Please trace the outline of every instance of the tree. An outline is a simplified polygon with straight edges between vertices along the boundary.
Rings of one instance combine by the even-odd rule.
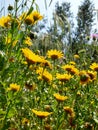
[[[85,39],[88,35],[89,37],[92,30],[93,23],[94,19],[94,6],[93,2],[92,2],[89,0],[84,0],[80,6],[79,5],[77,16],[77,24],[76,35],[78,40],[81,41],[85,42]]]
[[[53,36],[52,37],[53,41],[58,44],[58,40],[62,47],[62,51],[63,50],[65,45],[67,44],[67,45],[71,43],[71,35],[72,29],[71,31],[73,24],[74,26],[73,21],[72,17],[73,19],[73,14],[70,9],[71,8],[71,4],[69,2],[65,2],[61,3],[61,5],[57,2],[55,6],[55,10],[53,14],[53,21],[54,21],[52,26],[49,28],[48,33]]]

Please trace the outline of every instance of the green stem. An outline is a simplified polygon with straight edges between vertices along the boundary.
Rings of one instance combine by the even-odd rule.
[[[5,130],[6,126],[6,122],[9,111],[12,105],[12,101],[11,100],[7,108],[5,117],[4,118],[3,122],[3,126],[1,130]]]

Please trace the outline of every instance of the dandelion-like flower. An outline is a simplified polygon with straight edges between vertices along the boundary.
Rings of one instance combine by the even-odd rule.
[[[25,84],[25,88],[31,91],[32,91],[36,88],[36,84],[34,82],[31,84],[27,82]]]
[[[71,74],[73,75],[76,74],[78,75],[79,74],[79,70],[73,65],[71,65],[67,64],[67,65],[62,66],[63,69],[67,71]]]
[[[50,115],[52,114],[52,112],[48,112],[44,111],[46,112],[40,111],[38,111],[34,109],[32,109],[32,112],[36,115],[41,118],[45,118]]]
[[[90,78],[89,74],[86,74],[88,73],[84,70],[83,70],[79,72],[80,80],[81,85],[82,84],[86,84],[90,82]]]
[[[28,45],[29,46],[33,45],[32,44],[32,42],[30,38],[31,37],[26,37],[24,41],[24,43]]]
[[[73,77],[69,74],[61,74],[57,73],[56,76],[56,78],[62,82],[64,82],[68,81]]]
[[[53,78],[51,73],[50,73],[45,69],[44,69],[41,67],[39,67],[36,71],[37,75],[38,73],[39,75],[38,79],[43,80],[47,82],[51,82]]]
[[[20,90],[20,85],[14,84],[13,83],[9,85],[11,86],[7,89],[12,91],[15,92],[16,92]]]
[[[27,25],[33,25],[34,24],[34,20],[32,16],[32,12],[31,14],[27,15],[25,19],[26,20],[24,20]]]
[[[58,101],[64,101],[69,98],[67,96],[63,96],[57,93],[53,94],[53,95],[56,99]]]
[[[92,71],[88,70],[87,73],[89,76],[91,81],[92,81],[96,80],[97,76],[97,72],[96,71]]]
[[[70,61],[69,64],[74,65],[76,64],[74,61]]]
[[[63,53],[61,51],[55,50],[49,50],[47,53],[48,58],[54,59],[53,60],[62,58],[63,57]]]
[[[19,41],[12,38],[12,34],[10,34],[6,37],[5,38],[5,43],[8,44],[12,44],[13,48],[17,43]]]
[[[37,23],[40,19],[41,21],[43,17],[38,11],[33,11],[29,14],[26,12],[21,15],[19,19],[22,20],[24,20],[25,24],[29,25],[33,25]]]
[[[46,60],[43,58],[42,57],[41,66],[46,67],[50,67],[48,68],[52,69],[52,67],[51,63],[47,60]]]
[[[75,117],[75,113],[73,109],[74,108],[68,107],[70,106],[66,106],[64,107],[63,107],[66,113],[70,115],[71,117]]]
[[[22,123],[22,125],[29,125],[30,121],[26,118],[23,118]]]
[[[0,19],[0,26],[5,27],[9,27],[10,26],[11,18],[9,15],[7,16],[2,16]]]
[[[37,63],[41,63],[42,60],[40,56],[35,54],[36,53],[33,53],[30,49],[26,48],[23,48],[22,51],[24,55],[26,58],[27,62],[32,64]]]
[[[43,16],[37,11],[33,11],[32,14],[34,22],[35,23],[38,21],[43,19]]]
[[[91,69],[98,72],[98,63],[92,63],[90,66]]]
[[[51,82],[52,80],[52,76],[48,71],[44,71],[42,75],[42,79],[43,79],[47,82]]]
[[[77,54],[75,54],[74,57],[75,59],[79,59],[81,57]]]

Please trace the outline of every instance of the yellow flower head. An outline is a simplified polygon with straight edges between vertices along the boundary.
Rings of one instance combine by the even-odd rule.
[[[42,79],[47,82],[51,82],[52,81],[52,77],[51,73],[50,73],[46,70],[44,70],[44,71],[40,73],[39,79]]]
[[[20,90],[20,85],[14,84],[13,83],[9,85],[11,86],[7,89],[12,91],[15,92],[16,92]]]
[[[37,74],[42,75],[42,74],[44,71],[43,67],[38,67],[36,71]]]
[[[50,112],[37,111],[37,110],[32,109],[32,112],[36,115],[41,118],[44,118],[52,114],[52,112],[48,113]]]
[[[62,82],[64,82],[68,81],[73,77],[69,74],[61,74],[57,73],[56,76],[56,78]]]
[[[42,59],[41,66],[45,66],[46,68],[46,66],[50,68],[51,70],[52,68],[52,67],[51,63],[47,60],[45,60],[42,56]]]
[[[29,91],[33,91],[36,87],[36,84],[34,82],[31,84],[27,82],[25,84],[26,89],[31,90]]]
[[[5,40],[6,44],[12,44],[13,47],[17,44],[18,40],[14,40],[12,37],[12,34],[9,34],[6,38],[5,36]]]
[[[60,94],[56,93],[55,92],[54,97],[55,97],[57,101],[63,101],[67,99],[69,98],[66,96],[61,96]]]
[[[74,57],[75,59],[79,59],[81,57],[79,55],[75,54]]]
[[[74,75],[74,74],[78,74],[79,72],[80,71],[76,68],[74,67],[76,66],[72,65],[67,64],[67,65],[62,66],[63,69],[67,71],[71,74]]]
[[[40,13],[36,11],[33,11],[29,14],[26,12],[21,15],[19,19],[22,20],[24,20],[25,24],[29,25],[33,25],[39,21],[40,19],[41,21],[43,17],[44,16],[40,15]]]
[[[66,113],[68,113],[71,117],[75,117],[75,113],[72,107],[71,109],[69,106],[64,106],[66,107],[63,107]]]
[[[25,38],[24,43],[28,45],[29,46],[33,45],[32,44],[32,42],[30,38],[31,37],[26,37],[26,40]]]
[[[98,71],[98,63],[92,63],[90,66],[91,69],[95,71]]]
[[[29,125],[30,121],[26,118],[23,118],[22,123],[24,125]]]
[[[43,16],[38,12],[37,11],[33,11],[32,14],[32,16],[35,24],[38,20],[42,20],[43,18]]]
[[[10,16],[2,16],[0,19],[0,26],[5,27],[9,27],[10,26],[11,18]]]
[[[62,66],[62,67],[64,70],[71,71],[71,69],[75,66],[67,64],[65,65]]]
[[[89,71],[88,69],[87,73],[89,76],[91,81],[92,81],[96,80],[97,76],[97,72],[95,71]]]
[[[32,12],[31,14],[27,15],[25,19],[26,20],[24,20],[27,25],[33,25],[34,24],[34,20],[32,16]]]
[[[23,48],[22,51],[24,55],[26,58],[27,62],[32,64],[37,63],[41,63],[42,60],[40,56],[35,54],[36,53],[33,53],[30,49],[26,48]]]
[[[85,70],[83,70],[79,72],[80,80],[81,85],[82,84],[86,84],[90,82],[90,77]]]
[[[82,95],[80,91],[77,91],[77,96],[81,96]]]
[[[69,64],[74,65],[76,64],[74,61],[70,61]]]
[[[53,60],[62,58],[63,57],[63,53],[61,51],[55,50],[49,50],[47,53],[48,58],[54,59]]]

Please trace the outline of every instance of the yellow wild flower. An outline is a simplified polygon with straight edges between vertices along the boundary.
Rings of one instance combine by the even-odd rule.
[[[44,111],[46,112],[40,111],[38,111],[34,109],[32,109],[32,112],[40,118],[45,118],[50,115],[52,114],[52,112],[48,112]]]
[[[98,63],[92,63],[90,66],[91,69],[98,72]]]
[[[57,101],[64,101],[69,98],[67,96],[63,96],[58,93],[56,93],[52,95],[56,98]]]
[[[52,66],[50,62],[43,57],[40,58],[42,58],[41,65],[41,66],[46,67],[50,67],[48,68],[52,69]]]
[[[25,84],[25,88],[28,90],[32,91],[36,89],[37,86],[34,82],[31,84],[27,82]]]
[[[53,78],[51,73],[49,73],[46,69],[42,72],[41,72],[39,77],[37,77],[41,80],[43,80],[47,82],[51,82]]]
[[[49,50],[47,53],[48,58],[54,59],[53,60],[62,58],[63,57],[63,53],[61,51],[55,50]]]
[[[96,71],[92,71],[88,70],[87,73],[89,76],[91,81],[93,81],[97,79],[97,72]]]
[[[43,19],[43,17],[38,11],[34,11],[33,10],[32,15],[34,22],[35,23],[38,21]]]
[[[5,36],[5,40],[6,44],[12,44],[13,47],[17,44],[18,40],[12,39],[12,35],[10,33],[6,38]]]
[[[32,44],[32,39],[31,41],[30,37],[27,36],[24,41],[24,43],[28,45],[29,46],[33,45]]]
[[[73,77],[69,74],[61,74],[57,73],[56,76],[56,78],[62,82],[64,82],[68,81]]]
[[[74,57],[75,59],[79,59],[81,57],[77,54],[75,54]]]
[[[32,64],[37,63],[41,63],[42,60],[40,56],[35,54],[36,53],[34,53],[28,48],[22,48],[22,52],[24,56],[25,56],[28,63]]]
[[[21,15],[19,19],[21,20],[19,21],[24,20],[25,24],[30,25],[34,25],[35,24],[40,20],[42,20],[43,16],[37,11],[33,11],[29,14],[26,12]]]
[[[79,74],[79,70],[73,65],[67,64],[65,65],[63,65],[62,68],[67,71],[71,74],[73,75],[76,74],[78,75]]]
[[[74,61],[70,61],[69,64],[74,65],[76,64]]]
[[[27,16],[24,21],[26,21],[24,22],[28,25],[33,25],[34,24],[34,20],[32,16],[32,14],[31,14],[27,15]]]
[[[70,106],[66,106],[64,107],[63,107],[65,112],[71,116],[71,117],[75,117],[75,113],[73,109],[74,108],[68,107]]]
[[[20,85],[18,85],[15,83],[16,84],[13,83],[9,85],[11,86],[7,89],[14,92],[18,92],[20,89]]]
[[[0,19],[0,26],[5,27],[9,27],[10,26],[11,18],[9,15],[7,16],[2,16]]]
[[[45,69],[43,67],[39,67],[36,69],[36,73],[40,75],[44,72]]]
[[[26,118],[23,118],[22,123],[22,125],[29,125],[30,121]]]
[[[83,70],[79,72],[80,80],[81,85],[82,84],[86,84],[90,82],[90,78],[89,74],[86,74],[88,73],[84,70]]]

